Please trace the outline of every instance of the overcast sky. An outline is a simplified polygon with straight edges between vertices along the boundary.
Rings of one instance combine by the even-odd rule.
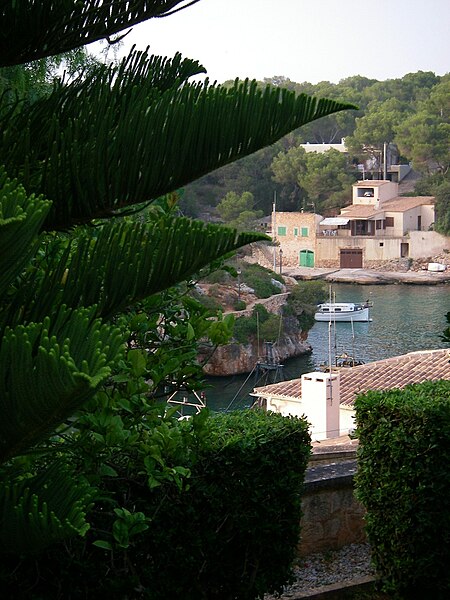
[[[317,82],[327,80],[336,83],[347,76],[360,75],[381,80],[401,77],[410,72],[429,71],[442,75],[450,71],[450,0],[440,0],[299,0],[201,0],[197,4],[167,18],[153,19],[135,27],[127,37],[122,54],[134,43],[142,50],[149,44],[153,54],[172,56],[179,50],[184,57],[197,59],[206,67],[210,80],[221,82],[235,77],[257,79],[282,75],[296,82]]]

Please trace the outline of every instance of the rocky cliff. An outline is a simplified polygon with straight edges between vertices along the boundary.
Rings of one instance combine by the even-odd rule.
[[[216,350],[204,368],[205,375],[214,376],[224,376],[251,372],[258,361],[264,361],[265,348],[262,342],[258,343],[254,340],[247,344],[232,343],[218,348]],[[306,342],[303,332],[286,334],[277,342],[273,344],[273,350],[274,360],[282,362],[288,358],[311,352],[311,346]],[[207,351],[205,354],[199,357],[201,361],[207,355]]]

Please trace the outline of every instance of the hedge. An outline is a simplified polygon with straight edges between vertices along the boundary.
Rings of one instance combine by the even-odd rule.
[[[307,424],[304,420],[253,410],[218,415],[210,419],[209,433],[198,452],[196,463],[192,465],[190,488],[187,493],[171,493],[170,502],[165,502],[155,521],[151,539],[151,558],[147,574],[152,587],[151,599],[182,598],[186,600],[215,599],[230,599],[248,600],[262,597],[265,592],[279,591],[290,578],[291,565],[295,557],[300,533],[301,495],[305,472],[310,452],[310,438]]]
[[[367,509],[366,526],[368,538],[372,548],[372,559],[384,591],[394,598],[423,598],[444,599],[450,596],[450,381],[438,381],[409,386],[401,390],[370,392],[359,396],[355,402],[357,429],[359,441],[356,495]]]
[[[26,559],[13,558],[0,566],[3,597],[32,600],[82,600],[106,598],[137,600],[251,600],[263,597],[264,593],[280,591],[289,580],[300,534],[301,496],[305,472],[311,449],[307,422],[302,420],[256,410],[210,415],[204,411],[189,421],[173,423],[176,430],[167,436],[167,467],[171,467],[171,455],[179,469],[191,471],[181,486],[167,480],[157,487],[149,487],[145,473],[126,479],[110,478],[109,484],[118,502],[137,515],[144,514],[148,517],[148,528],[133,537],[128,548],[103,549],[93,544],[111,519],[112,508],[106,496],[103,503],[98,499],[89,516],[92,526],[85,538],[74,538],[64,545],[55,545],[39,556]],[[143,453],[152,450],[142,445]]]

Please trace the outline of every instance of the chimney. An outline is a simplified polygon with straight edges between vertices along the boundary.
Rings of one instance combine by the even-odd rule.
[[[311,426],[312,441],[339,437],[340,433],[339,411],[340,409],[340,378],[339,373],[312,372],[302,375],[301,382],[302,395],[301,402],[303,411]]]

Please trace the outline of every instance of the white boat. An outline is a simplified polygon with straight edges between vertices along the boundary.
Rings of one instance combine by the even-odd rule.
[[[367,322],[371,320],[369,314],[369,308],[373,305],[369,302],[361,303],[337,302],[331,302],[327,303],[318,304],[315,316],[315,321],[350,322]]]

